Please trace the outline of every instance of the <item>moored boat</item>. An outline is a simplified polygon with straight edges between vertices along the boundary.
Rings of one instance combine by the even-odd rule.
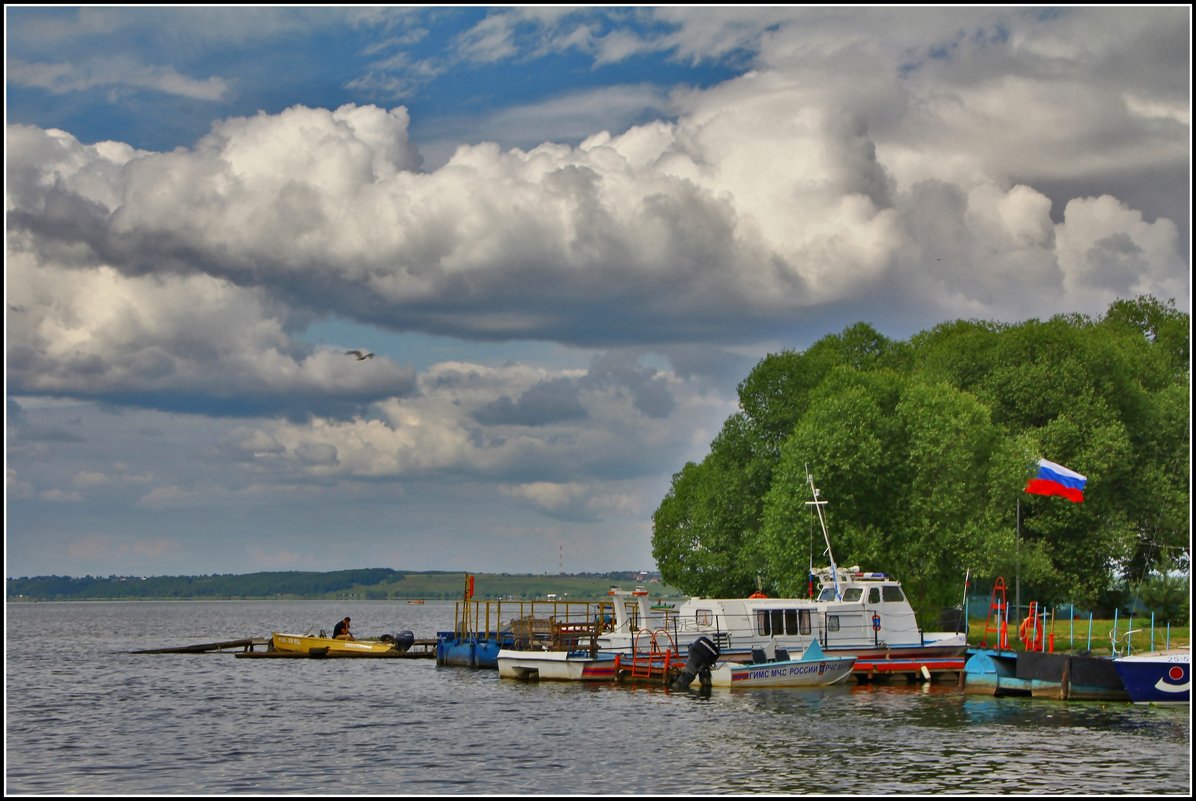
[[[1141,704],[1164,703],[1190,703],[1190,670],[1191,652],[1190,648],[1150,652],[1115,658],[1113,663],[1132,701]]]
[[[273,632],[271,639],[271,648],[276,651],[311,654],[322,654],[376,655],[397,651],[398,642],[394,639],[388,641],[378,640],[346,640],[327,637]]]
[[[599,654],[593,657],[589,652],[517,650],[504,649],[499,651],[497,658],[499,676],[508,678],[571,681],[613,681],[616,677],[616,660],[614,654]]]
[[[856,656],[855,672],[863,678],[895,673],[919,674],[962,671],[967,644],[965,632],[924,632],[898,580],[884,573],[861,571],[859,567],[841,568],[835,564],[817,490],[809,478],[831,565],[814,572],[820,584],[817,598],[769,598],[758,592],[747,598],[690,598],[665,614],[661,625],[683,651],[702,636],[714,642],[725,660],[749,662],[755,649],[778,646],[792,653],[803,653],[816,642],[827,656]],[[621,619],[615,629],[598,637],[598,647],[604,651],[629,652],[634,632]],[[651,611],[642,596],[639,620],[650,620]]]
[[[811,643],[799,659],[787,659],[784,650],[779,650],[773,660],[754,663],[725,662],[710,670],[711,686],[736,688],[789,687],[826,687],[843,681],[851,675],[856,656],[826,656],[816,641]]]

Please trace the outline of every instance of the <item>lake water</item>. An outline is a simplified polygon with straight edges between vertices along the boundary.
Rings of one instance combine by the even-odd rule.
[[[837,794],[866,795],[972,794],[1191,795],[1191,710],[1126,704],[967,697],[953,685],[852,685],[820,689],[670,691],[664,688],[566,683],[531,684],[498,678],[496,671],[441,667],[428,660],[312,660],[236,659],[232,654],[134,655],[131,650],[267,636],[271,630],[327,629],[348,613],[359,636],[410,629],[420,638],[451,626],[452,603],[354,602],[243,602],[18,603],[6,605],[6,794],[514,794],[553,795]]]

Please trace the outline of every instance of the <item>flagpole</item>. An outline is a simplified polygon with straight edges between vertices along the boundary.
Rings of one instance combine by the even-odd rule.
[[[1015,565],[1015,608],[1020,615],[1020,495],[1017,500],[1016,523]]]

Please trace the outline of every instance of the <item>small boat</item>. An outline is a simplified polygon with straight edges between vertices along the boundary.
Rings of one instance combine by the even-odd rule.
[[[323,636],[303,635],[272,632],[271,649],[277,651],[300,653],[311,655],[376,655],[399,651],[399,641],[393,638],[389,640],[344,640]]]
[[[843,681],[851,675],[856,660],[854,656],[826,656],[816,641],[812,641],[799,659],[789,659],[783,649],[778,649],[773,660],[753,663],[725,662],[709,671],[711,686],[738,688],[811,687],[826,687]]]
[[[421,605],[425,603],[425,600],[421,599],[411,599],[407,601],[407,604],[412,605]]]
[[[1132,701],[1139,704],[1166,703],[1190,703],[1190,670],[1191,652],[1190,648],[1150,652],[1115,658],[1113,663]]]
[[[497,661],[500,677],[528,680],[595,681],[613,681],[616,677],[616,660],[614,654],[603,654],[591,655],[589,651],[547,651],[502,649],[498,652]]]

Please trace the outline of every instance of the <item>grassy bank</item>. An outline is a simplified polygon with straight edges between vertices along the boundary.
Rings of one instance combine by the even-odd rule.
[[[1124,653],[1128,632],[1132,632],[1128,639],[1134,653],[1158,649],[1183,647],[1190,645],[1190,625],[1170,626],[1156,623],[1153,630],[1153,643],[1150,617],[1122,618],[1115,620],[1091,620],[1085,619],[1048,621],[1044,632],[1047,636],[1054,635],[1054,651],[1059,652],[1077,652],[1090,650],[1094,654],[1108,656],[1112,654],[1111,635],[1116,625],[1118,653]],[[977,647],[986,643],[990,648],[997,644],[995,632],[986,632],[986,622],[972,621],[969,627],[968,643]],[[1018,624],[1010,624],[1008,632],[1008,645],[1015,650],[1025,650],[1018,636]]]

